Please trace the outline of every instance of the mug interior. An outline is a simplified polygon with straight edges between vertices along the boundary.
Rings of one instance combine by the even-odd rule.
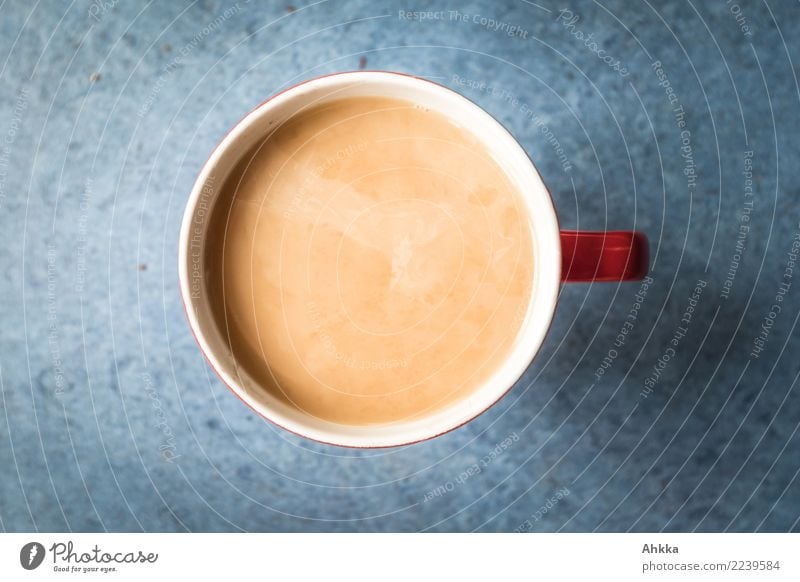
[[[549,327],[555,309],[560,281],[561,253],[558,224],[551,197],[533,164],[514,137],[485,111],[458,93],[426,80],[396,73],[380,72],[351,72],[318,78],[290,88],[259,106],[236,125],[217,147],[199,174],[186,207],[180,237],[179,275],[182,296],[191,328],[206,358],[230,389],[262,416],[291,432],[325,443],[354,447],[382,447],[409,444],[436,436],[464,424],[487,409],[515,384],[535,356]],[[235,360],[224,334],[218,327],[205,289],[203,263],[205,234],[218,192],[237,162],[275,127],[303,110],[330,101],[355,96],[388,97],[407,100],[440,113],[476,136],[519,191],[528,211],[533,251],[533,277],[530,301],[522,325],[505,361],[483,384],[468,396],[430,414],[414,420],[372,425],[342,425],[316,418],[282,401],[260,386]]]

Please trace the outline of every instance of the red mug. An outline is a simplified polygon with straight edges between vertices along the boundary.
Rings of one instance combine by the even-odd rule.
[[[559,287],[562,282],[629,281],[644,278],[648,267],[648,244],[644,234],[632,231],[593,232],[560,230],[551,196],[525,150],[501,124],[477,105],[452,90],[423,79],[392,72],[365,71],[335,74],[310,80],[279,93],[245,116],[216,147],[198,176],[186,206],[180,235],[179,254],[180,288],[190,326],[206,358],[228,387],[256,412],[289,431],[325,443],[354,447],[382,447],[404,445],[432,438],[469,422],[498,401],[522,376],[542,344],[556,308]],[[530,219],[534,269],[530,301],[517,338],[503,364],[469,396],[423,418],[381,425],[355,426],[332,423],[307,414],[263,390],[239,368],[227,343],[214,320],[207,293],[202,292],[204,277],[202,257],[208,218],[225,178],[248,151],[273,128],[310,104],[357,96],[381,96],[407,100],[445,115],[477,136],[518,189],[524,200]]]

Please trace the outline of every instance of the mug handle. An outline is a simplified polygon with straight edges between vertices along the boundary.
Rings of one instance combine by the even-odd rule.
[[[635,231],[609,231],[601,232],[562,230],[560,234],[562,253],[562,261],[561,282],[634,281],[643,279],[647,273],[649,260],[648,241],[643,233]]]

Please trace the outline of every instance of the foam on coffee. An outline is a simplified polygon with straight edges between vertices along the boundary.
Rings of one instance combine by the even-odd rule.
[[[470,395],[504,361],[516,339],[529,303],[533,264],[529,221],[520,194],[477,138],[442,115],[405,101],[380,97],[358,97],[334,101],[302,111],[276,129],[244,157],[225,182],[211,216],[204,260],[206,281],[216,319],[241,371],[266,390],[308,413],[333,422],[362,425],[398,421],[424,415]]]

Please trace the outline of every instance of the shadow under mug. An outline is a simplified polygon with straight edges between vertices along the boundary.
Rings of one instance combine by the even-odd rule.
[[[480,107],[454,91],[424,79],[393,72],[363,71],[334,74],[306,81],[277,94],[246,115],[217,146],[201,170],[190,195],[183,218],[179,244],[179,269],[180,289],[190,327],[207,360],[230,389],[256,412],[286,430],[323,443],[362,448],[406,445],[438,436],[471,421],[498,401],[520,379],[541,346],[555,311],[561,282],[625,281],[643,279],[648,269],[648,242],[642,233],[631,231],[596,232],[560,230],[551,195],[524,149],[504,127]],[[285,121],[306,108],[337,99],[359,96],[390,97],[409,101],[438,112],[475,134],[522,195],[530,221],[534,266],[530,301],[516,340],[503,364],[468,396],[422,418],[377,425],[342,425],[316,418],[283,401],[263,389],[236,362],[226,338],[216,324],[205,288],[203,257],[206,231],[217,195],[232,169],[252,147]]]

